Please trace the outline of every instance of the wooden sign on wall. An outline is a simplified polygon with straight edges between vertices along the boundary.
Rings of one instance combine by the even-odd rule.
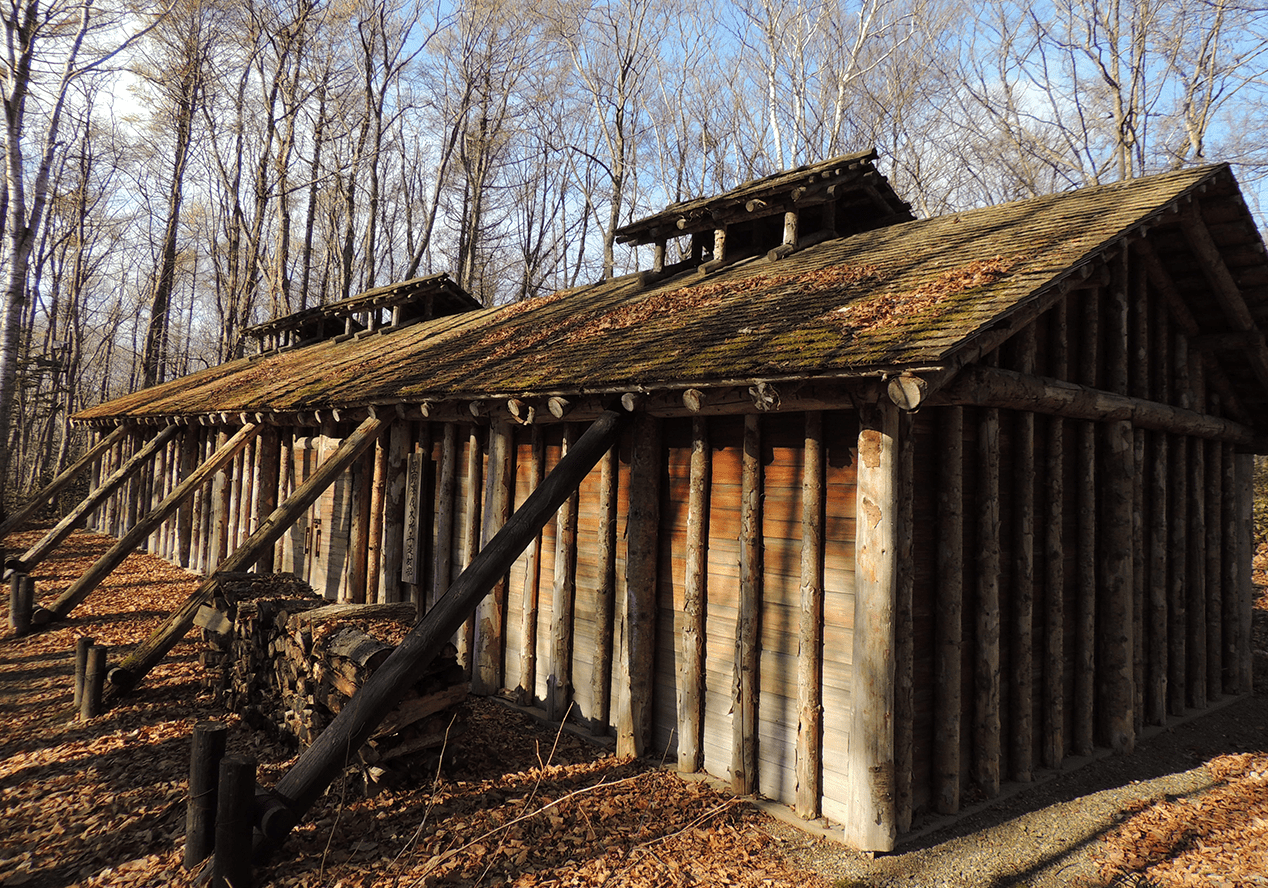
[[[413,452],[408,455],[406,473],[405,514],[403,549],[401,563],[401,583],[417,584],[419,580],[419,571],[418,558],[420,547],[421,524],[420,505],[424,466],[424,453]]]

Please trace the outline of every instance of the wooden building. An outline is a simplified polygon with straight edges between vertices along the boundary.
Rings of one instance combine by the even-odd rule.
[[[261,353],[121,398],[80,413],[105,442],[94,462],[93,526],[121,536],[151,514],[148,550],[210,573],[360,427],[371,442],[256,560],[259,569],[296,571],[332,599],[418,602],[425,612],[606,406],[634,414],[621,436],[487,596],[460,635],[473,686],[616,735],[621,752],[675,755],[680,768],[728,778],[735,790],[784,801],[806,817],[829,816],[860,849],[889,850],[923,813],[956,813],[968,791],[984,797],[1100,746],[1129,753],[1142,729],[1250,690],[1250,457],[1268,442],[1268,267],[1262,242],[1227,165],[1195,169],[918,221],[862,153],[765,178],[715,198],[676,205],[619,232],[625,240],[656,245],[652,270],[496,309],[479,309],[442,276],[389,287],[330,310],[332,339],[309,317],[260,325]],[[223,466],[206,484],[185,482],[213,453]],[[116,471],[152,440],[133,474]],[[178,502],[160,516],[150,509],[175,490]]]

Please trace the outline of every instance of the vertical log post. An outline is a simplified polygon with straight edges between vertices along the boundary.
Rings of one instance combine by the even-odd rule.
[[[901,834],[910,830],[914,807],[915,675],[914,596],[915,567],[914,552],[914,416],[906,410],[899,413],[899,435],[896,443],[898,464],[895,494],[895,532],[897,549],[895,595],[895,693],[894,716],[896,830]]]
[[[106,672],[107,647],[94,644],[88,650],[79,712],[81,720],[87,720],[100,715],[103,710],[103,694]]]
[[[210,856],[215,846],[215,829],[220,765],[225,753],[228,729],[225,724],[213,722],[201,722],[195,725],[192,735],[189,792],[186,816],[186,839],[183,858],[183,868],[189,870],[197,866]]]
[[[1187,689],[1187,706],[1196,709],[1205,709],[1207,705],[1206,669],[1206,568],[1204,547],[1206,519],[1205,510],[1205,441],[1193,439],[1189,442],[1188,483],[1190,492],[1186,546],[1188,624]]]
[[[253,881],[252,872],[256,762],[253,758],[242,756],[225,756],[221,761],[217,794],[217,809],[215,821],[215,851],[212,861],[212,888],[251,888]]]
[[[1169,560],[1169,602],[1168,702],[1171,715],[1180,716],[1184,714],[1189,695],[1187,688],[1188,632],[1187,625],[1188,591],[1189,577],[1187,543],[1188,513],[1190,509],[1188,478],[1191,447],[1187,436],[1175,436],[1170,447],[1171,462],[1168,522]],[[1191,408],[1192,400],[1189,385],[1187,340],[1183,332],[1176,330],[1172,338],[1170,378],[1175,403],[1182,408]]]
[[[213,477],[211,488],[211,514],[208,558],[205,567],[205,573],[212,574],[228,551],[228,541],[233,481],[234,463],[230,462]],[[226,429],[221,428],[216,430],[215,449],[220,451],[230,439]]]
[[[657,562],[659,531],[661,448],[660,420],[640,412],[634,420],[627,530],[626,587],[626,631],[623,639],[617,722],[617,756],[642,756],[650,740],[656,628]]]
[[[483,450],[479,425],[472,424],[468,427],[465,471],[466,483],[466,508],[464,512],[461,536],[463,547],[462,567],[468,566],[478,553],[480,545],[483,467]],[[475,653],[475,630],[477,614],[465,622],[458,635],[457,644],[460,661],[474,684],[477,680]]]
[[[594,713],[591,723],[591,734],[606,735],[611,718],[611,697],[615,604],[616,606],[617,503],[619,472],[617,447],[613,445],[600,460],[600,495],[598,511],[598,550],[599,586],[597,590],[595,620],[596,641],[592,679],[592,705]]]
[[[384,603],[395,603],[401,601],[400,568],[403,558],[403,546],[406,480],[405,475],[405,460],[408,443],[408,424],[399,419],[390,425],[385,470],[384,502],[382,526],[382,557],[381,561],[378,600]]]
[[[1206,441],[1205,555],[1206,589],[1206,682],[1208,702],[1220,698],[1223,689],[1222,642],[1222,543],[1221,534],[1223,521],[1222,512],[1223,444],[1218,441]]]
[[[29,574],[14,572],[11,577],[11,582],[9,616],[9,627],[15,636],[22,637],[29,633],[31,628],[35,593],[35,580]]]
[[[1090,755],[1094,747],[1094,729],[1097,567],[1096,556],[1097,526],[1096,520],[1098,465],[1096,454],[1096,424],[1091,422],[1078,422],[1077,428],[1076,454],[1077,506],[1075,644],[1072,748],[1077,755]],[[1082,290],[1080,343],[1082,347],[1080,358],[1082,382],[1093,387],[1099,384],[1098,351],[1100,294],[1096,288]]]
[[[538,612],[541,576],[542,535],[540,530],[530,543],[525,561],[525,572],[523,584],[521,622],[521,667],[517,698],[520,705],[531,706],[535,702],[536,690]],[[542,425],[532,425],[531,432],[530,495],[542,482],[545,476],[545,437]],[[596,672],[599,667],[596,661]]]
[[[882,396],[876,406],[865,406],[860,412],[856,484],[855,597],[851,688],[852,714],[850,726],[846,797],[849,801],[845,840],[862,851],[892,851],[897,836],[894,787],[894,611],[897,577],[896,493],[898,481],[899,408]]]
[[[280,434],[275,426],[262,426],[256,447],[258,472],[255,487],[253,532],[277,508],[282,455]],[[263,574],[272,573],[276,568],[276,546],[265,547],[254,568]]]
[[[758,702],[760,667],[760,631],[762,562],[761,557],[762,532],[761,426],[758,414],[745,414],[741,469],[740,553],[739,603],[737,626],[735,666],[735,683],[733,691],[731,789],[741,795],[751,794],[758,789]]]
[[[1239,694],[1246,690],[1239,685],[1238,637],[1242,564],[1239,559],[1240,551],[1236,456],[1232,444],[1225,444],[1222,459],[1222,519],[1223,558],[1221,588],[1223,592],[1222,614],[1223,620],[1222,688],[1225,694]]]
[[[450,584],[454,546],[457,476],[457,464],[459,451],[456,423],[444,423],[436,504],[435,531],[435,544],[433,556],[433,588],[438,596]]]
[[[1239,567],[1237,573],[1236,609],[1238,618],[1235,662],[1238,674],[1237,686],[1240,693],[1246,694],[1253,691],[1253,664],[1251,644],[1252,615],[1255,592],[1251,569],[1253,551],[1252,540],[1252,523],[1254,456],[1250,454],[1238,453],[1235,458],[1235,502],[1235,530],[1232,545],[1236,550]]]
[[[1000,583],[1001,555],[999,410],[984,407],[980,412],[977,443],[978,448],[977,539],[979,549],[976,560],[977,574],[974,733],[974,779],[987,799],[998,795],[1000,785],[1001,741]]]
[[[191,566],[194,529],[194,521],[198,506],[198,489],[181,507],[177,516],[176,531],[175,559],[177,564],[185,569]],[[186,427],[182,433],[179,483],[185,482],[201,462],[201,443],[198,429],[194,427]]]
[[[375,447],[371,447],[352,465],[351,478],[351,522],[348,558],[349,562],[347,600],[356,603],[366,603],[368,575],[370,557],[369,546],[372,494],[375,459]]]
[[[88,637],[80,637],[76,640],[73,706],[77,713],[82,705],[86,679],[87,667],[90,650],[95,643],[95,639]]]
[[[502,688],[504,679],[504,650],[506,625],[507,577],[503,576],[481,602],[476,613],[476,648],[471,689],[476,693],[494,694]],[[514,455],[514,431],[511,422],[499,421],[492,424],[489,431],[489,447],[488,468],[481,536],[481,548],[491,540],[509,519],[512,510],[515,480]]]
[[[576,591],[578,492],[574,491],[562,504],[556,516],[554,575],[552,598],[551,663],[547,681],[546,711],[549,720],[562,720],[572,696],[572,646],[574,603]],[[577,433],[572,423],[565,424],[560,457],[566,454]]]
[[[1096,618],[1099,641],[1096,683],[1100,693],[1099,728],[1105,743],[1116,752],[1127,754],[1134,749],[1136,732],[1134,674],[1134,555],[1135,443],[1130,420],[1103,423],[1101,510],[1103,528],[1099,535],[1103,551],[1099,560],[1103,571],[1100,611]],[[1129,334],[1127,284],[1128,265],[1126,251],[1113,268],[1114,281],[1102,300],[1106,316],[1105,335],[1106,388],[1117,394],[1127,394],[1129,378]]]
[[[695,773],[703,766],[703,730],[705,651],[705,620],[707,585],[708,516],[711,469],[711,455],[707,418],[693,415],[688,487],[686,554],[684,568],[684,603],[682,637],[682,655],[678,702],[679,724],[678,765],[680,772]],[[802,775],[801,755],[799,751],[798,765],[798,809],[801,814]],[[801,816],[818,817],[817,779],[814,800],[815,814]],[[802,731],[809,730],[804,723],[799,726],[799,750]],[[803,650],[803,658],[809,654]]]
[[[1148,485],[1147,448],[1148,433],[1144,429],[1132,428],[1134,458],[1132,515],[1133,531],[1132,545],[1133,673],[1135,731],[1138,737],[1145,724],[1145,697],[1148,675],[1146,647],[1149,625],[1148,603],[1149,599],[1147,553],[1148,534],[1145,506]],[[1130,329],[1128,377],[1128,393],[1134,397],[1144,399],[1149,398],[1149,280],[1145,262],[1131,265],[1131,298],[1128,306]]]
[[[369,522],[367,544],[366,601],[372,603],[382,603],[378,593],[381,587],[381,575],[384,568],[383,561],[384,512],[386,495],[388,451],[390,447],[390,433],[386,430],[379,438],[373,450],[371,488],[369,500]]]
[[[1014,496],[1012,668],[1010,686],[1012,696],[1010,766],[1012,780],[1029,783],[1033,776],[1034,724],[1034,636],[1035,462],[1035,415],[1028,411],[1018,411],[1015,417],[1014,429],[1012,486]],[[1036,336],[1034,324],[1029,324],[1016,338],[1016,370],[1031,376],[1035,371]]]
[[[1167,712],[1168,664],[1168,560],[1168,514],[1175,507],[1169,498],[1169,435],[1159,431],[1148,432],[1148,518],[1147,593],[1148,601],[1146,667],[1146,685],[1144,695],[1145,722],[1151,725],[1165,725]],[[1169,352],[1169,333],[1166,312],[1160,311],[1154,313],[1152,355],[1149,365],[1148,397],[1161,403],[1169,403],[1171,398]]]
[[[1051,416],[1046,421],[1046,443],[1044,485],[1046,503],[1044,535],[1044,653],[1043,676],[1043,731],[1042,754],[1044,767],[1058,768],[1065,755],[1065,538],[1064,525],[1066,423],[1060,416]],[[1067,299],[1057,300],[1051,314],[1048,365],[1048,376],[1064,380],[1068,375]]]
[[[963,438],[963,407],[949,407],[938,412],[936,599],[934,651],[934,725],[933,806],[939,814],[957,813],[960,806],[963,627],[964,545]]]

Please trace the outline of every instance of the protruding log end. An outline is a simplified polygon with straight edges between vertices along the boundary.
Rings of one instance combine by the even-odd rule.
[[[139,680],[135,673],[122,666],[115,666],[107,671],[107,679],[110,685],[120,694],[128,693],[135,688]]]
[[[888,396],[894,404],[904,410],[912,411],[917,410],[926,397],[928,390],[928,383],[919,377],[908,375],[899,375],[889,379],[887,386]]]

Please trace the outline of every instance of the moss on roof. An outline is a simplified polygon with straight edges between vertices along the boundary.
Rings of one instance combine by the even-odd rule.
[[[404,401],[665,386],[778,376],[841,376],[945,362],[984,329],[1040,297],[1048,288],[1139,224],[1161,213],[1184,193],[1227,171],[1223,166],[1188,170],[888,227],[816,245],[778,262],[749,262],[702,277],[690,273],[646,288],[635,275],[496,309],[476,311],[407,327],[226,364],[110,401],[78,414],[83,419],[241,411],[292,411]]]

